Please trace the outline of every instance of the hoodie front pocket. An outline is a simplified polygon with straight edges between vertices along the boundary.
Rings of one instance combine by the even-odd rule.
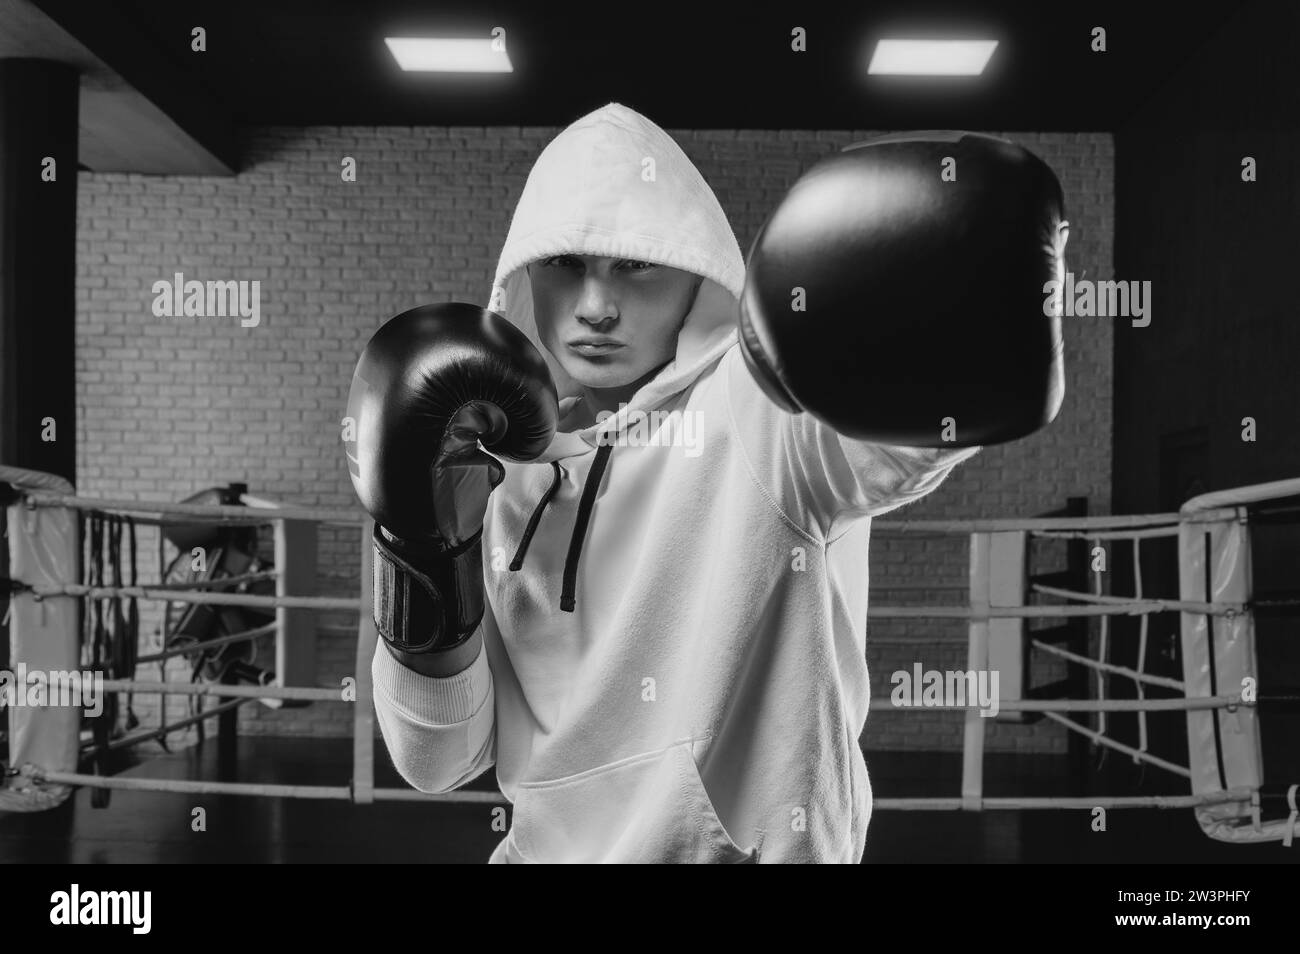
[[[708,797],[693,756],[694,739],[687,739],[663,749],[638,755],[557,780],[519,784],[515,800],[513,822],[507,845],[512,860],[557,863],[755,863],[758,850],[740,848],[725,830]]]

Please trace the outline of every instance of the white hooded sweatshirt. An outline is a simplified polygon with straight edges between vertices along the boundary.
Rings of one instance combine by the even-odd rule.
[[[401,776],[420,791],[447,793],[495,765],[501,790],[513,805],[512,826],[491,856],[492,862],[860,862],[873,798],[859,742],[871,699],[865,651],[870,518],[927,495],[974,451],[906,449],[844,439],[811,417],[778,410],[754,384],[738,351],[736,325],[745,261],[714,193],[678,145],[654,122],[613,102],[572,123],[543,150],[527,179],[502,251],[489,306],[538,341],[526,264],[562,253],[662,263],[704,277],[679,336],[675,358],[619,412],[594,425],[571,431],[579,389],[547,354],[561,397],[561,428],[541,460],[506,466],[507,477],[491,496],[483,537],[487,611],[482,624],[485,651],[460,675],[433,679],[405,669],[381,645],[373,663],[375,703],[383,736]]]

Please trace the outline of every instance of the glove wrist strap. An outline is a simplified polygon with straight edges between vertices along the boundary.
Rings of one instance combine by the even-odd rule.
[[[421,670],[418,657],[453,649],[468,639],[477,628],[484,612],[482,571],[481,530],[455,548],[444,549],[388,538],[377,524],[374,530],[374,553],[373,576],[374,619],[378,632],[401,661]]]

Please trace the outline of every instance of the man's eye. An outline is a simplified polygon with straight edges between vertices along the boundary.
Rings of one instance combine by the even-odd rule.
[[[646,262],[637,260],[625,260],[625,264],[633,270],[636,271],[645,271],[656,267],[655,263]]]
[[[553,266],[558,267],[567,267],[573,264],[575,260],[572,255],[560,255],[553,256],[544,260],[543,264],[549,267]]]

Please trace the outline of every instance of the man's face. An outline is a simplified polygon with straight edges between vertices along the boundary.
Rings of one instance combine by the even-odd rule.
[[[622,387],[638,380],[675,357],[677,337],[700,280],[696,275],[668,266],[627,259],[565,254],[531,263],[527,269],[531,282],[535,319],[541,341],[570,376],[581,385],[595,389]]]

